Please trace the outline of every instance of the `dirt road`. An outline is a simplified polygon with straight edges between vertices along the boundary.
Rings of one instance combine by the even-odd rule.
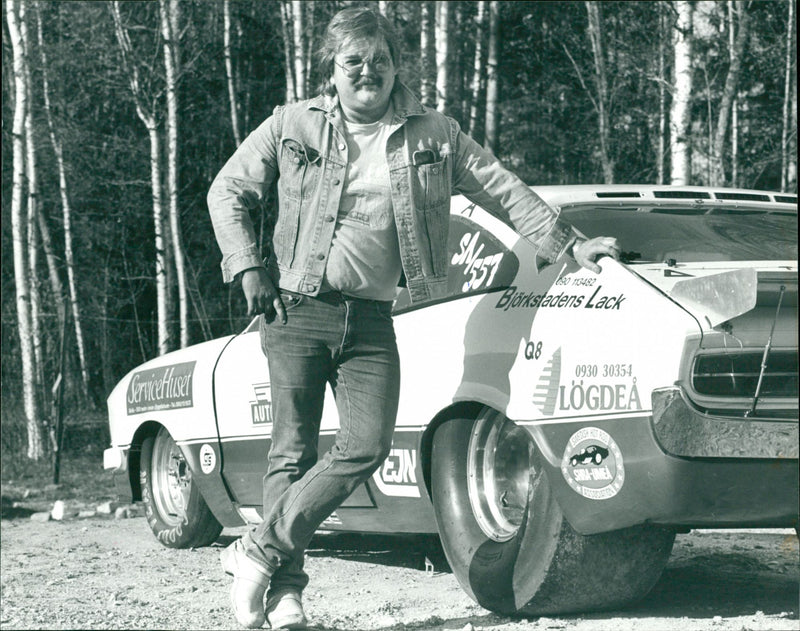
[[[699,531],[678,536],[671,560],[660,581],[644,601],[628,610],[589,615],[516,620],[490,613],[473,603],[459,587],[432,539],[424,538],[357,537],[350,535],[321,535],[314,539],[306,566],[312,579],[304,600],[314,628],[327,631],[385,631],[406,629],[511,631],[557,629],[572,631],[665,630],[695,631],[797,630],[800,575],[797,538],[792,531]],[[37,523],[21,518],[0,521],[2,595],[0,601],[0,626],[4,629],[237,629],[228,606],[229,578],[222,574],[218,559],[219,549],[241,531],[226,531],[215,547],[186,551],[165,549],[153,539],[143,518],[120,520],[95,518],[60,522]],[[434,565],[426,570],[425,557]]]

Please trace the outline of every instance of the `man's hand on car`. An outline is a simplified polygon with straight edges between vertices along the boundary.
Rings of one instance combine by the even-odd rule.
[[[595,273],[600,273],[601,269],[595,261],[602,256],[607,255],[619,261],[621,249],[616,238],[612,237],[597,237],[588,240],[578,239],[572,247],[572,255],[577,263]]]

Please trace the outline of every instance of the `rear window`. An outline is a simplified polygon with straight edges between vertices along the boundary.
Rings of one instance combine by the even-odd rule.
[[[798,255],[797,238],[797,215],[784,211],[772,213],[762,208],[708,211],[698,212],[691,208],[639,208],[633,213],[630,208],[563,208],[563,217],[589,237],[606,235],[616,237],[624,251],[636,253],[630,262],[671,260],[686,261],[796,260]]]

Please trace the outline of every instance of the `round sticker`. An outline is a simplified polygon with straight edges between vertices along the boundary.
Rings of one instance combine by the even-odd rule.
[[[203,444],[200,450],[200,465],[203,473],[208,474],[214,470],[216,463],[216,455],[212,446],[208,444]]]
[[[609,499],[617,494],[623,485],[625,475],[622,455],[616,443],[607,432],[595,427],[586,427],[574,433],[568,442],[561,463],[562,474],[572,489],[586,498],[597,500]]]

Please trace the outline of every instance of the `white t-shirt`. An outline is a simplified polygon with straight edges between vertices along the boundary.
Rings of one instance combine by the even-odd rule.
[[[378,122],[361,124],[345,121],[349,158],[337,220],[327,263],[322,290],[333,289],[355,297],[377,300],[393,300],[402,270],[397,232],[394,219],[388,164],[386,160],[386,140],[397,127],[390,124],[393,114],[392,106]]]

